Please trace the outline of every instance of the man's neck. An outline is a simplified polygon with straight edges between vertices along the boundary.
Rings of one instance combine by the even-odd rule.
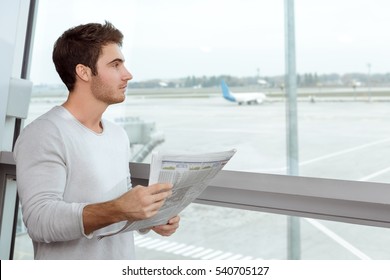
[[[98,100],[90,100],[87,98],[82,98],[82,95],[78,95],[74,93],[69,93],[68,99],[62,106],[68,110],[78,121],[88,128],[98,133],[102,133],[103,127],[101,121],[102,116],[107,107],[107,105],[97,101]]]

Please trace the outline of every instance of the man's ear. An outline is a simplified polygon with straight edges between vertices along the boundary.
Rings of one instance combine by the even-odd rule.
[[[76,70],[76,74],[78,77],[80,79],[86,82],[88,82],[89,81],[92,74],[91,69],[89,67],[82,64],[77,64],[75,70]]]

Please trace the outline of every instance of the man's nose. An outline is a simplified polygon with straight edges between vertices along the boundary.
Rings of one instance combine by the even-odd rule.
[[[133,77],[133,76],[125,67],[125,71],[123,79],[128,81],[132,79]]]

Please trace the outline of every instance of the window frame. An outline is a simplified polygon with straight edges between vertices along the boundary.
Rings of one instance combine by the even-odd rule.
[[[384,183],[365,182],[297,176],[281,175],[222,170],[205,190],[195,201],[196,203],[278,214],[319,219],[356,224],[390,228],[390,189],[388,184]],[[129,163],[133,187],[139,184],[147,186],[148,182],[150,164],[140,163]],[[15,164],[11,152],[0,152],[0,165],[7,168],[9,173],[14,174]]]
[[[303,217],[373,226],[390,228],[390,189],[388,184],[384,183],[365,182],[323,178],[281,175],[222,170],[200,196],[196,199],[195,203],[258,211],[293,216]],[[151,165],[142,163],[130,163],[131,176],[133,185],[148,185],[149,169]]]

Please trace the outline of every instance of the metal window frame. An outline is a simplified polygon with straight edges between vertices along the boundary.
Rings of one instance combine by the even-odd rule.
[[[226,171],[222,170],[195,202],[204,204],[279,214],[319,219],[365,225],[390,228],[390,184],[380,183],[340,180],[334,179],[255,173],[236,171]],[[133,185],[148,185],[149,164],[130,163]]]
[[[16,230],[18,205],[19,204],[16,193],[17,192],[16,187],[10,188],[7,183],[10,180],[16,180],[16,172],[15,163],[11,152],[0,152],[0,221],[0,225],[1,245],[2,249],[0,255],[0,259],[13,259],[14,238],[16,234]]]
[[[258,211],[293,216],[313,218],[341,222],[390,228],[390,184],[382,183],[366,182],[283,175],[268,174],[222,170],[200,196],[196,199],[195,203]],[[148,185],[149,171],[150,165],[142,163],[129,163],[133,185]],[[10,175],[15,175],[15,163],[11,152],[0,152],[0,168]]]

